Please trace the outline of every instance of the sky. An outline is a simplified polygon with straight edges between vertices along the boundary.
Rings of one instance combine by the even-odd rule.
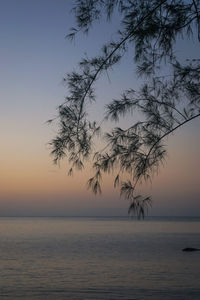
[[[67,93],[66,87],[62,83],[62,78],[69,72],[75,69],[79,60],[86,52],[90,55],[96,55],[102,44],[108,40],[117,29],[117,21],[116,16],[108,28],[105,23],[97,24],[88,36],[79,35],[73,43],[69,42],[65,37],[71,27],[75,24],[71,9],[74,1],[66,0],[17,0],[0,0],[1,5],[0,16],[0,124],[1,131],[0,166],[0,216],[57,216],[61,215],[72,216],[122,215],[126,216],[129,204],[126,200],[120,199],[118,191],[113,189],[111,178],[107,176],[104,181],[104,190],[102,196],[94,196],[86,187],[86,182],[90,175],[90,168],[81,173],[77,173],[72,177],[66,176],[69,168],[67,161],[63,161],[60,166],[55,166],[50,155],[49,142],[56,134],[56,127],[45,124],[47,120],[55,116],[57,106],[62,103]],[[168,157],[164,166],[154,178],[152,184],[141,188],[146,193],[150,193],[153,198],[153,206],[149,215],[200,215],[200,183],[199,176],[200,162],[199,158],[200,148],[200,141],[199,120],[195,120],[192,124],[178,130],[175,135],[170,137],[167,142],[168,148]],[[98,119],[104,105],[108,101],[119,96],[122,91],[131,86],[136,88],[135,65],[130,63],[132,53],[129,53],[121,64],[109,74],[110,80],[101,77],[96,87],[96,91],[98,102],[92,109],[94,119]],[[199,57],[199,45],[189,44],[179,40],[180,55],[185,56]]]

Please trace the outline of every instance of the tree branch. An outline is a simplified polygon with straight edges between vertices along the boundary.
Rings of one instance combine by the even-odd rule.
[[[195,0],[192,0],[193,4],[194,5],[197,17],[198,29],[198,38],[200,42],[200,20],[198,8],[196,3]]]
[[[84,101],[92,85],[96,79],[99,73],[102,69],[103,67],[106,63],[121,46],[132,36],[134,35],[137,29],[144,21],[146,19],[150,16],[160,7],[166,2],[168,1],[166,0],[164,0],[156,6],[147,14],[146,14],[128,34],[120,43],[118,43],[114,50],[110,53],[102,63],[94,75],[85,92],[82,98],[80,108],[77,124],[77,128],[79,126],[80,118],[82,112],[83,106]]]
[[[179,124],[175,127],[170,130],[159,138],[151,147],[147,155],[144,163],[143,170],[146,168],[147,161],[152,151],[157,144],[163,139],[167,136],[169,135],[176,130],[185,124],[189,122],[198,117],[200,117],[200,113],[186,120],[180,124]]]

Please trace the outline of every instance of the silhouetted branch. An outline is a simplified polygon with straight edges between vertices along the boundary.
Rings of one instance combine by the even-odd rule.
[[[198,24],[198,39],[200,23],[199,16],[200,2],[195,0],[186,1],[182,0],[149,0],[133,1],[125,0],[121,1],[115,0],[104,1],[90,0],[77,0],[74,9],[76,17],[78,28],[73,28],[69,38],[73,38],[79,30],[87,33],[92,23],[100,18],[105,11],[109,20],[117,6],[122,17],[121,28],[118,33],[119,40],[115,42],[110,42],[103,46],[101,55],[89,59],[86,55],[79,63],[79,72],[71,72],[64,79],[70,92],[65,101],[58,109],[59,117],[59,127],[58,134],[51,142],[54,163],[58,163],[60,159],[66,157],[71,166],[69,172],[71,176],[74,167],[81,171],[84,167],[84,163],[93,155],[93,162],[94,176],[89,179],[88,186],[95,193],[101,193],[102,173],[111,173],[115,170],[114,187],[120,186],[122,196],[130,201],[129,213],[132,211],[142,218],[151,204],[151,198],[135,194],[138,182],[145,180],[151,180],[152,174],[158,168],[165,158],[166,150],[162,143],[164,139],[185,124],[200,116],[200,59],[194,58],[185,65],[178,62],[174,51],[174,46],[179,35],[185,33],[189,39],[191,33],[196,33],[194,25]],[[96,100],[93,86],[102,71],[106,72],[119,62],[129,47],[129,43],[134,44],[135,52],[134,58],[136,63],[138,76],[146,76],[147,80],[136,93],[132,88],[124,92],[120,100],[112,100],[106,107],[106,115],[100,125],[95,122],[90,121],[87,112],[87,104]],[[105,136],[106,144],[101,150],[95,149],[93,139],[100,132],[101,126],[105,120],[118,122],[129,114],[133,114],[136,109],[141,115],[141,120],[124,129],[119,127],[112,128]],[[167,63],[170,75],[163,75],[162,70]],[[124,181],[123,176],[129,179]]]
[[[179,124],[163,135],[152,145],[147,155],[146,156],[144,163],[143,171],[144,173],[147,163],[148,159],[151,153],[156,146],[156,145],[160,143],[161,139],[162,141],[163,139],[171,134],[179,128],[182,127],[182,126],[196,118],[200,117],[200,113],[194,116],[189,119],[186,120],[180,124]]]
[[[153,8],[148,14],[143,17],[131,31],[131,32],[128,33],[126,37],[122,39],[122,41],[117,44],[113,51],[111,51],[111,52],[102,63],[94,75],[85,92],[82,98],[80,106],[80,110],[77,123],[77,127],[79,126],[80,116],[82,112],[83,106],[83,104],[89,90],[99,74],[103,67],[107,62],[115,53],[127,40],[135,34],[135,32],[138,28],[144,21],[147,18],[153,14],[160,6],[166,2],[167,2],[167,0],[163,0],[163,1]]]

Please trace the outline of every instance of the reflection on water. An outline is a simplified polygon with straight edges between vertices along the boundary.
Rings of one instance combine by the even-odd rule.
[[[124,218],[0,218],[0,274],[1,278],[0,299],[12,299],[16,296],[20,299],[98,299],[184,299],[200,299],[200,289],[199,285],[200,271],[200,252],[185,253],[180,250],[188,246],[200,248],[200,220],[178,219],[151,219],[144,221],[136,221]]]

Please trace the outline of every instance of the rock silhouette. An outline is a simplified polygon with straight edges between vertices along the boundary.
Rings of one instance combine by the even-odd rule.
[[[188,247],[183,249],[182,250],[182,251],[187,252],[200,251],[200,249],[196,248]]]

